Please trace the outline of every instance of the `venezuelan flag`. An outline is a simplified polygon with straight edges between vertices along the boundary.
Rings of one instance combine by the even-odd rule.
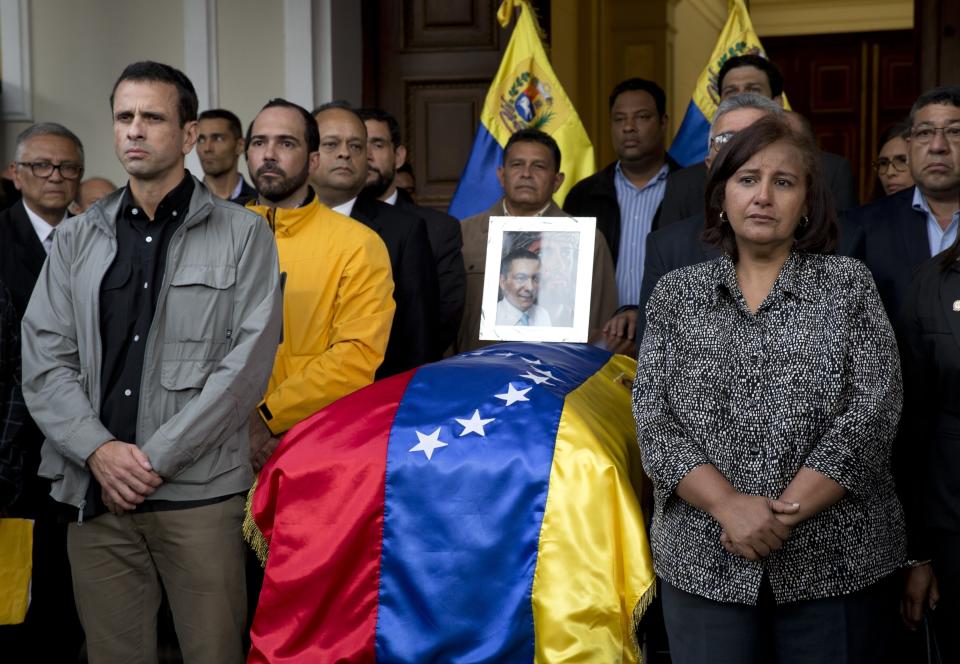
[[[700,76],[683,120],[669,150],[670,155],[681,165],[688,166],[703,161],[707,154],[707,144],[711,122],[720,100],[717,78],[720,68],[731,57],[749,54],[766,56],[750,20],[749,14],[742,0],[728,0],[728,19],[722,30],[710,59]]]
[[[634,360],[584,345],[511,343],[493,346],[380,381],[328,406],[290,431],[261,474],[250,500],[246,536],[266,561],[264,582],[252,629],[250,662],[637,662],[634,629],[653,593],[654,574],[638,495],[642,477],[628,387],[636,367]]]
[[[496,175],[496,168],[502,164],[503,148],[514,131],[529,127],[539,129],[551,135],[558,143],[562,156],[561,170],[567,177],[555,196],[561,203],[572,186],[595,171],[593,147],[577,113],[556,77],[539,37],[539,28],[527,0],[504,0],[498,11],[497,17],[502,27],[508,26],[515,7],[522,9],[499,68],[486,97],[477,134],[467,163],[448,210],[452,216],[462,219],[486,210],[504,194]]]

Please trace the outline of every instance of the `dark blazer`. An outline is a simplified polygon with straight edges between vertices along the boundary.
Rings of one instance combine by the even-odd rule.
[[[720,255],[720,249],[703,242],[700,238],[704,227],[705,219],[702,212],[663,227],[647,235],[643,274],[641,286],[636,338],[638,345],[643,336],[646,320],[646,305],[659,279],[672,270],[710,260]]]
[[[460,222],[451,216],[431,208],[416,205],[406,198],[398,196],[396,207],[419,217],[424,221],[437,274],[439,286],[439,326],[434,337],[440,357],[456,338],[463,312],[466,290],[466,276],[461,248],[463,243]]]
[[[258,195],[257,190],[245,180],[241,174],[241,189],[239,193],[236,197],[230,199],[230,202],[243,206],[250,201],[255,199]]]
[[[0,212],[0,280],[6,285],[12,296],[14,305],[21,319],[34,286],[47,255],[28,217],[22,201],[18,201],[11,207]]]
[[[960,532],[960,429],[960,265],[956,261],[946,270],[941,269],[941,258],[934,258],[923,263],[906,289],[897,326],[902,355],[905,399],[898,444],[893,463],[907,516],[910,558],[929,558],[926,530],[936,528],[955,533]]]
[[[439,322],[439,287],[425,224],[420,218],[363,194],[355,202],[351,216],[378,233],[385,243],[390,257],[394,282],[394,297],[396,308],[384,360],[375,375],[378,380],[441,358],[434,338]]]
[[[660,225],[663,226],[704,212],[705,202],[705,188],[708,170],[704,161],[671,173],[668,179],[665,193],[660,212]],[[821,152],[821,162],[824,178],[831,192],[838,212],[854,208],[858,205],[855,184],[849,162],[842,156],[827,152]]]
[[[915,270],[930,257],[929,241],[926,227],[927,221],[925,214],[911,208],[915,187],[910,187],[900,192],[848,211],[843,217],[855,235],[849,243],[841,241],[841,250],[863,261],[872,273],[889,318],[892,322],[897,319]]]
[[[0,280],[9,290],[19,325],[47,255],[31,224],[22,200],[0,212]],[[25,486],[21,497],[11,511],[11,515],[31,517],[42,516],[52,508],[52,500],[48,499],[49,481],[37,476],[43,435],[31,418],[27,416],[17,435],[17,445],[25,451],[24,468]]]
[[[580,181],[569,191],[563,205],[563,211],[572,216],[594,216],[597,220],[597,228],[606,240],[615,265],[619,257],[620,229],[620,211],[615,184],[616,166],[618,162],[614,161],[602,170]],[[681,168],[668,154],[665,161],[671,174]],[[661,213],[659,207],[652,222],[651,231],[661,226],[660,217]]]

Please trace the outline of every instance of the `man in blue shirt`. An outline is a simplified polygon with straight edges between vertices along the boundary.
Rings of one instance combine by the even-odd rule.
[[[636,323],[636,304],[639,300],[647,234],[657,227],[659,208],[665,192],[667,174],[679,167],[666,153],[664,144],[669,122],[665,109],[665,93],[655,82],[639,78],[631,78],[617,84],[610,95],[611,139],[618,159],[599,172],[579,182],[569,193],[564,204],[564,211],[574,216],[593,216],[597,218],[597,227],[606,239],[616,266],[616,276],[620,309],[604,329],[610,338],[623,340],[623,348],[614,348],[622,352],[632,352],[633,334]]]

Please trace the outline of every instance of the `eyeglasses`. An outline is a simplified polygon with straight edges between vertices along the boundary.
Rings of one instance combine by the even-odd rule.
[[[73,163],[66,162],[58,164],[44,161],[38,161],[36,162],[17,162],[17,166],[24,166],[29,167],[34,176],[40,178],[48,178],[53,175],[54,170],[59,170],[61,177],[68,180],[74,180],[79,178],[83,171],[83,166]]]
[[[910,134],[911,139],[919,144],[928,144],[933,140],[937,132],[942,132],[945,140],[955,144],[960,144],[960,124],[953,124],[945,127],[923,126],[913,128]]]
[[[724,145],[732,139],[736,132],[728,131],[716,135],[710,138],[710,147],[712,150],[719,151],[723,145]]]
[[[886,174],[891,167],[894,172],[904,172],[908,169],[907,162],[907,157],[904,155],[897,155],[891,158],[882,157],[872,163],[873,167],[878,174]]]

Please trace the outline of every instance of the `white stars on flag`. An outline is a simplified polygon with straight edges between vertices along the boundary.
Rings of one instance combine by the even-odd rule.
[[[439,440],[439,436],[441,428],[437,427],[435,431],[428,436],[416,430],[419,441],[414,447],[410,448],[409,452],[423,452],[429,462],[432,457],[433,452],[438,449],[447,446],[448,444]]]
[[[522,360],[524,364],[519,365],[526,372],[519,375],[518,387],[508,381],[506,393],[494,394],[494,398],[501,400],[505,409],[521,402],[531,402],[527,395],[536,387],[543,385],[550,387],[554,384],[549,381],[566,382],[544,367],[548,366],[539,359],[512,352],[491,352],[487,350],[478,350],[463,356],[478,356],[485,355],[489,357],[518,358],[510,361]],[[407,451],[412,454],[422,452],[429,463],[434,453],[450,444],[439,439],[443,427],[438,427],[428,435],[418,430],[414,430],[419,441]],[[486,427],[502,418],[485,418],[481,416],[481,408],[475,408],[470,419],[452,418],[462,429],[457,437],[462,438],[470,434],[474,434],[488,440]],[[456,430],[449,430],[447,435],[454,436]]]
[[[526,378],[533,381],[537,385],[548,382],[551,379],[547,377],[539,375],[535,375],[529,372],[521,375],[520,378]]]
[[[484,426],[495,421],[495,418],[482,419],[480,415],[478,408],[470,419],[462,419],[456,418],[457,422],[464,427],[463,431],[458,435],[462,437],[470,433],[475,433],[481,436],[485,437]]]
[[[508,383],[508,393],[494,395],[496,398],[504,400],[506,406],[510,406],[517,402],[530,400],[524,395],[532,389],[529,387],[522,390],[518,390],[513,387],[512,383]]]

